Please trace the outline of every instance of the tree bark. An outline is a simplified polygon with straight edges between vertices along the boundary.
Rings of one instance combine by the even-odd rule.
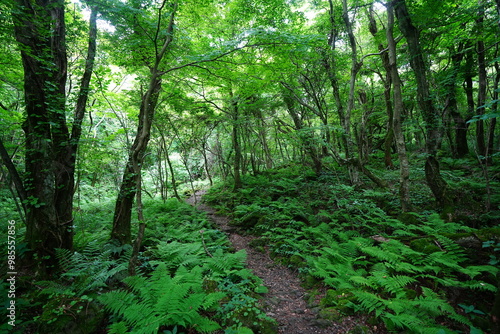
[[[393,89],[394,108],[393,109],[393,127],[400,166],[400,184],[399,195],[402,211],[405,212],[411,211],[411,205],[409,192],[410,188],[409,175],[409,163],[406,151],[404,136],[402,128],[402,114],[403,110],[402,83],[397,69],[396,44],[393,34],[394,20],[394,14],[392,4],[388,3],[387,7],[388,21],[386,33],[389,51],[388,54],[389,69],[394,88]]]
[[[91,15],[88,54],[71,133],[68,128],[66,120],[66,87],[67,71],[66,36],[64,15],[65,11],[64,0],[52,0],[35,2],[27,0],[15,0],[13,14],[15,37],[20,46],[24,70],[24,84],[26,111],[26,118],[23,128],[26,138],[26,155],[25,160],[26,178],[24,183],[26,196],[26,241],[32,252],[30,260],[35,269],[35,274],[46,276],[57,269],[56,248],[73,249],[73,204],[75,161],[81,130],[81,124],[85,111],[86,95],[93,67],[95,49],[96,13]]]
[[[148,88],[141,100],[137,133],[129,153],[128,160],[124,171],[123,176],[115,206],[111,236],[111,240],[116,240],[122,245],[131,243],[131,213],[135,196],[138,190],[138,182],[142,168],[142,164],[145,152],[149,141],[155,112],[161,87],[161,78],[163,74],[159,68],[161,62],[173,39],[174,19],[177,8],[177,3],[175,3],[170,14],[170,20],[167,27],[166,37],[161,45],[154,44],[156,52],[153,66],[149,68],[150,72]],[[160,20],[162,7],[160,7],[158,20]]]
[[[237,191],[238,189],[242,188],[241,171],[241,148],[239,134],[239,109],[238,102],[233,95],[232,91],[230,92],[231,98],[231,108],[233,121],[232,128],[232,143],[234,151],[234,162],[233,170],[234,182],[233,191]]]
[[[17,195],[20,201],[23,208],[24,215],[26,215],[27,211],[26,203],[27,197],[26,191],[24,187],[22,179],[18,172],[16,167],[13,162],[2,141],[0,137],[0,156],[3,162],[6,167],[16,190]]]
[[[313,169],[318,176],[321,172],[322,168],[322,163],[316,148],[313,143],[312,134],[307,132],[304,128],[303,120],[296,109],[296,100],[291,96],[292,90],[286,83],[282,82],[282,86],[285,88],[282,91],[282,97],[287,108],[288,113],[292,119],[293,123],[301,144],[302,148],[306,154],[310,156],[312,163]]]
[[[111,239],[116,240],[122,245],[131,243],[131,213],[137,190],[138,181],[142,168],[143,158],[150,138],[151,128],[161,86],[161,77],[158,72],[154,67],[151,71],[151,76],[149,86],[147,92],[143,95],[140,109],[138,129],[135,139],[132,145],[124,172],[117,200],[116,201],[111,235]]]
[[[386,168],[391,169],[394,167],[392,160],[392,156],[391,152],[394,141],[393,118],[393,106],[391,96],[391,91],[392,83],[391,72],[389,62],[389,57],[387,52],[384,52],[385,48],[383,44],[379,42],[378,47],[383,66],[385,70],[385,76],[380,75],[381,78],[384,84],[384,98],[388,120],[387,123],[387,132],[384,141],[384,163]],[[370,32],[375,39],[377,36],[378,30],[372,5],[369,9],[369,28]]]
[[[451,143],[453,155],[460,159],[468,153],[467,133],[468,127],[466,122],[459,111],[456,93],[456,84],[457,76],[460,70],[461,63],[464,57],[463,48],[464,50],[464,45],[460,44],[457,50],[452,52],[451,58],[452,62],[452,68],[449,77],[444,85],[447,91],[447,95],[445,105],[445,113],[451,116],[455,124],[455,143]]]
[[[476,44],[477,48],[478,74],[478,89],[476,115],[483,115],[485,110],[484,106],[486,101],[487,87],[487,77],[485,53],[485,43],[480,37]],[[485,138],[484,121],[480,118],[476,123],[476,132],[477,154],[485,160],[487,157]],[[478,36],[482,36],[484,17],[484,7],[483,0],[479,0],[478,18],[477,21]]]
[[[444,209],[449,209],[453,207],[452,201],[447,184],[441,175],[437,158],[437,153],[438,145],[442,132],[440,124],[440,115],[435,107],[430,92],[429,83],[427,77],[428,67],[424,61],[423,52],[420,43],[420,38],[418,29],[413,24],[405,0],[396,0],[393,2],[400,29],[407,41],[410,60],[410,64],[413,70],[417,84],[417,100],[425,122],[426,132],[426,149],[427,157],[425,165],[425,170],[426,180],[439,206]]]

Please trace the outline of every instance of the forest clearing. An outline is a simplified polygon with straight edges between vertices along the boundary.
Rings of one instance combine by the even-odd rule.
[[[500,334],[500,138],[497,127],[500,73],[500,1],[469,0],[3,0],[0,9],[0,221],[2,333],[95,334],[103,333],[222,334],[449,333]]]

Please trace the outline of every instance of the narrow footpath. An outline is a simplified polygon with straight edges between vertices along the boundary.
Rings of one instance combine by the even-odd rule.
[[[257,237],[238,234],[237,230],[228,224],[230,220],[228,217],[216,214],[214,209],[202,202],[203,190],[186,200],[189,204],[194,205],[198,209],[207,213],[208,217],[216,223],[220,230],[224,231],[236,250],[246,249],[247,255],[247,267],[263,280],[264,284],[269,290],[264,296],[263,304],[267,315],[275,319],[279,325],[279,333],[284,334],[328,334],[347,333],[354,328],[364,323],[361,319],[354,317],[343,318],[342,322],[334,323],[318,318],[318,308],[308,306],[304,298],[307,292],[301,285],[300,280],[295,272],[284,266],[276,263],[270,258],[268,253],[262,253],[249,246],[250,242]]]

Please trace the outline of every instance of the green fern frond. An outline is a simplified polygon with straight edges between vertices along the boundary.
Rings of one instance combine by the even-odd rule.
[[[458,263],[460,263],[464,262],[467,258],[467,257],[464,251],[460,245],[459,245],[454,241],[448,238],[441,235],[435,235],[436,238],[445,250],[448,255],[453,257],[454,261]]]
[[[390,262],[388,263],[394,264],[398,263],[402,260],[402,256],[398,254],[391,251],[386,250],[379,247],[373,246],[369,246],[371,247],[364,247],[360,248],[361,251],[367,254],[380,260]]]
[[[385,308],[385,304],[383,299],[376,295],[367,291],[357,290],[358,291],[353,291],[353,295],[356,297],[357,301],[368,313],[375,312],[376,316],[380,316],[380,314],[384,312]]]
[[[396,314],[386,313],[383,318],[383,320],[387,327],[397,329],[408,329],[412,331],[416,331],[420,333],[437,333],[429,328],[424,322],[422,318],[417,315],[415,315],[404,313]]]
[[[187,267],[193,267],[198,264],[201,256],[204,252],[203,245],[201,241],[189,243],[182,243],[177,241],[173,241],[168,243],[164,242],[159,243],[157,247],[154,251],[157,258],[168,264],[168,268],[172,270],[182,266]]]
[[[481,265],[479,266],[470,266],[464,267],[459,271],[462,273],[467,275],[471,278],[473,278],[477,276],[478,275],[485,273],[491,274],[492,276],[496,276],[500,269],[497,267],[489,265]]]
[[[378,287],[382,288],[387,291],[393,294],[397,294],[399,292],[408,285],[417,281],[415,278],[403,275],[391,275],[386,272],[379,271],[372,273],[373,281],[375,281]]]
[[[73,255],[74,254],[71,250],[67,249],[56,249],[56,257],[61,268],[61,270],[66,271],[70,269],[71,267]]]
[[[497,292],[498,288],[494,285],[485,282],[473,280],[469,280],[469,281],[460,282],[456,282],[455,286],[459,287],[466,288],[474,290],[480,290],[493,292]]]
[[[108,329],[109,330],[108,333],[111,334],[124,334],[129,332],[125,322],[118,322],[110,325]]]
[[[204,292],[202,284],[203,280],[202,275],[203,269],[198,266],[189,270],[185,267],[180,267],[172,277],[165,263],[159,265],[149,278],[137,276],[125,278],[124,282],[130,287],[130,291],[114,291],[101,295],[98,300],[104,304],[106,309],[120,316],[128,327],[132,328],[131,333],[156,333],[161,326],[180,326],[188,328],[197,325],[196,329],[201,332],[210,332],[220,328],[217,323],[205,318],[198,313],[201,309],[207,309],[213,306],[226,295],[220,293],[208,294]]]
[[[209,270],[215,275],[222,274],[226,274],[236,269],[243,269],[247,254],[244,249],[239,251],[235,253],[225,253],[219,248],[213,255],[212,257],[207,257],[204,262],[204,267]]]

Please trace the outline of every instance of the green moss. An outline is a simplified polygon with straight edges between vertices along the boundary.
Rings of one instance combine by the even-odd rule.
[[[320,305],[324,307],[334,307],[332,306],[339,307],[343,307],[349,303],[353,297],[348,291],[343,289],[339,290],[329,289],[324,297],[320,300]]]
[[[307,289],[310,289],[315,287],[318,286],[318,285],[320,281],[315,277],[309,274],[308,274],[303,277],[302,286]]]
[[[353,328],[353,329],[348,332],[348,334],[371,334],[373,333],[371,329],[369,327],[361,325],[357,325],[357,326]]]
[[[344,316],[339,310],[333,307],[328,307],[330,308],[325,308],[320,310],[319,315],[320,318],[334,322],[341,320]]]
[[[429,254],[440,251],[440,248],[434,243],[433,239],[429,238],[423,238],[419,239],[416,239],[410,242],[410,246],[413,250],[427,254]]]
[[[301,256],[299,255],[292,255],[289,260],[289,264],[291,265],[295,268],[302,268],[306,266],[307,264],[306,260]]]
[[[396,218],[405,224],[408,225],[417,225],[420,223],[417,216],[414,213],[410,212],[406,212],[402,213]]]
[[[263,238],[258,238],[254,239],[249,242],[249,246],[253,248],[256,248],[260,246],[265,246],[269,244],[270,242],[269,238],[265,238],[261,237]]]

